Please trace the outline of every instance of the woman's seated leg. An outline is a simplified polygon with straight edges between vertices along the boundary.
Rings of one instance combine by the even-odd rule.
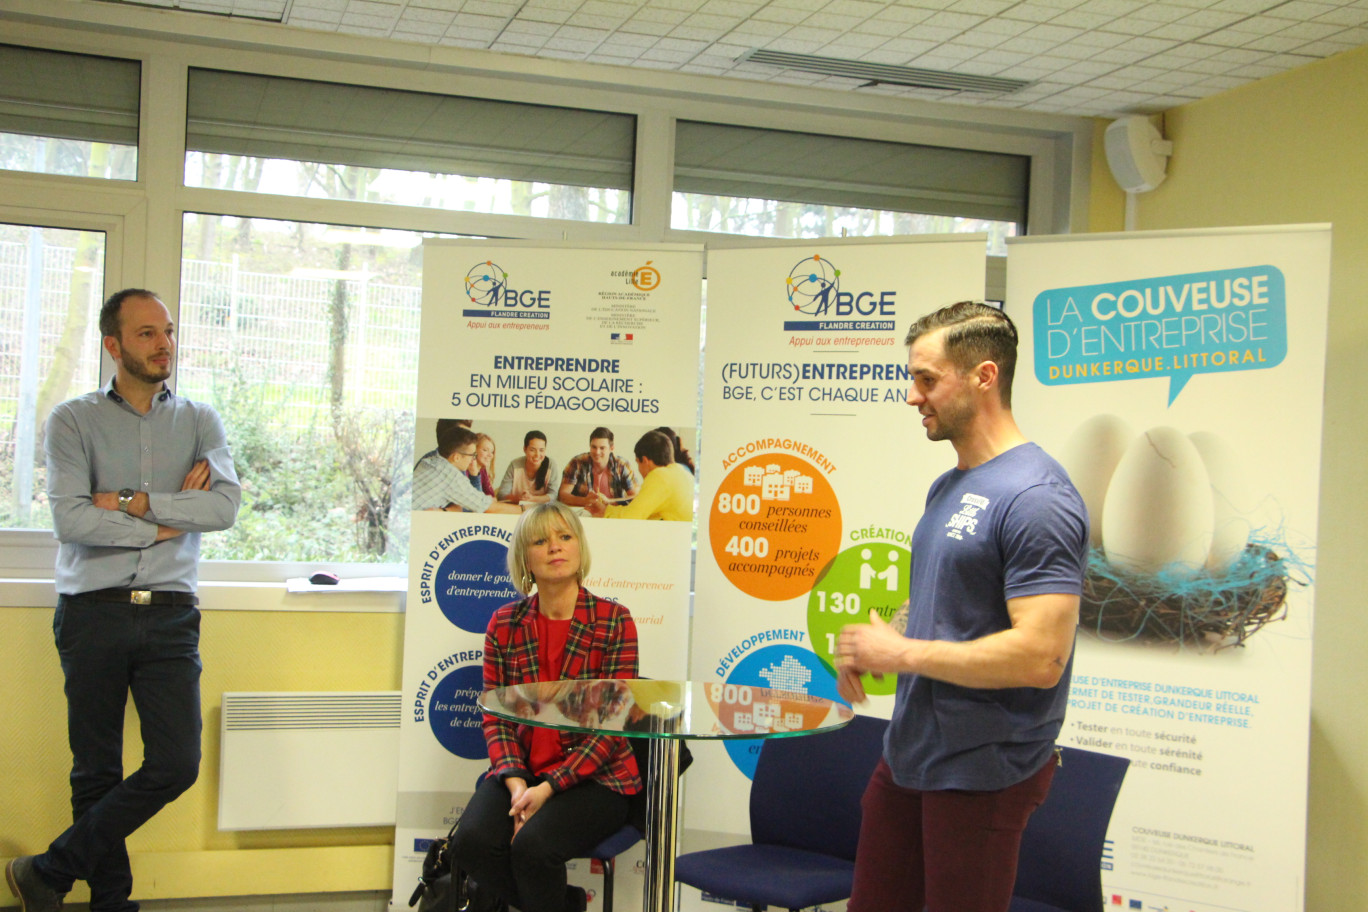
[[[585,857],[601,842],[620,828],[628,819],[629,802],[627,798],[597,783],[587,782],[553,795],[522,828],[512,842],[511,851],[512,876],[522,902],[515,904],[524,912],[563,912],[566,908],[566,861],[579,857]]]
[[[482,890],[489,890],[511,904],[516,904],[516,885],[512,873],[510,847],[513,831],[513,822],[509,814],[511,798],[506,786],[494,777],[483,779],[462,815],[452,842],[452,851],[455,865],[477,882]]]

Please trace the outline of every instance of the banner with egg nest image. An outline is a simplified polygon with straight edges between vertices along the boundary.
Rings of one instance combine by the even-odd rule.
[[[1285,618],[1288,585],[1310,583],[1309,565],[1299,561],[1279,525],[1253,526],[1257,506],[1231,447],[1219,436],[1206,430],[1188,434],[1164,425],[1136,434],[1122,417],[1100,413],[1081,424],[1073,433],[1060,457],[1089,509],[1092,551],[1080,611],[1080,628],[1104,641],[1157,643],[1213,650],[1239,645],[1268,623]]]
[[[1305,907],[1306,796],[1320,504],[1337,496],[1320,482],[1331,233],[1328,225],[1302,225],[1036,237],[1010,241],[1006,302],[1020,333],[1012,406],[1022,431],[1062,463],[1087,504],[1092,529],[1063,744],[1125,756],[1132,761],[1110,825],[1111,850],[1103,890],[1148,908],[1282,912]]]

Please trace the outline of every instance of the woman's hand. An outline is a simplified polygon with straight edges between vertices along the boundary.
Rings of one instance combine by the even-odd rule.
[[[528,789],[522,780],[517,780],[522,787],[517,794],[510,788],[513,800],[509,815],[514,818],[514,838],[520,830],[543,805],[553,792],[549,783],[544,782]]]

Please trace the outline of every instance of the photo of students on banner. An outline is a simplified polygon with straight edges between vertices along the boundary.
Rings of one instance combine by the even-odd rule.
[[[582,433],[580,427],[554,422],[519,433],[520,424],[482,420],[479,431],[469,419],[419,419],[418,447],[429,447],[414,465],[412,510],[518,514],[536,504],[555,500],[575,509],[582,518],[693,520],[694,480],[688,442],[695,434],[693,428],[683,428],[685,436],[669,428],[619,427],[637,442],[627,457],[616,453],[616,432],[602,424]],[[498,471],[497,454],[502,446],[505,453],[521,440],[523,454],[504,463],[498,487],[487,485]],[[577,433],[582,441],[587,436],[588,449],[572,454]]]

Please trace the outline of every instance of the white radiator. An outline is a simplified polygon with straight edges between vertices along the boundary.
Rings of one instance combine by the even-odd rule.
[[[401,692],[314,692],[260,693],[223,693],[222,708],[218,829],[233,830],[393,825],[395,821],[401,703]]]

